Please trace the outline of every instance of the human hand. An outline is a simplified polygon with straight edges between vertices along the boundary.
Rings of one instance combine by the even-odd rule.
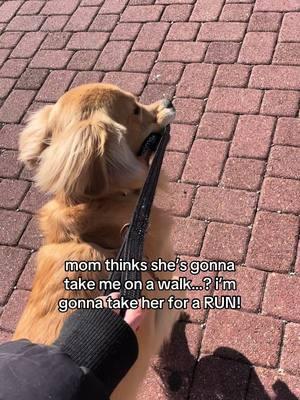
[[[140,327],[142,322],[145,317],[147,310],[143,309],[142,309],[140,305],[137,309],[128,309],[125,314],[124,319],[125,322],[136,332],[138,331]],[[114,292],[107,296],[103,296],[99,297],[104,301],[105,307],[108,307],[106,299],[110,296],[112,299],[116,299],[120,297],[120,293]],[[117,313],[119,316],[120,310],[113,309],[113,311]]]

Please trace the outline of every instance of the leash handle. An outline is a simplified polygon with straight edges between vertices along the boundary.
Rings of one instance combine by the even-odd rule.
[[[170,126],[168,125],[164,130],[161,137],[145,182],[141,192],[130,224],[118,254],[115,260],[132,261],[132,260],[141,261],[143,257],[144,244],[145,234],[148,226],[149,218],[154,197],[166,147],[170,139]],[[121,290],[121,295],[126,299],[139,299],[141,296],[141,291],[138,289],[133,289],[129,290],[124,287],[125,281],[130,280],[134,281],[141,280],[141,271],[132,271],[126,270],[125,272],[113,271],[110,276],[109,280],[120,280],[122,285]],[[121,316],[124,317],[126,309],[122,309],[121,312]],[[111,291],[107,290],[104,295],[108,295]]]

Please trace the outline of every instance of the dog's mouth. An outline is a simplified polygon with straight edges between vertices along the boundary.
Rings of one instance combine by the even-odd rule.
[[[162,135],[162,131],[158,132],[152,133],[145,139],[140,148],[137,154],[137,157],[148,165],[149,165],[151,155],[156,151]]]
[[[160,141],[162,134],[162,132],[155,132],[157,133],[152,133],[145,139],[140,148],[137,154],[138,157],[147,157],[148,153],[150,157],[150,155],[155,152]]]
[[[166,99],[162,102],[163,104],[162,108],[159,112],[157,118],[158,125],[162,126],[161,127],[160,131],[156,131],[149,134],[144,141],[141,146],[137,153],[137,157],[144,161],[148,164],[151,156],[156,151],[159,144],[161,138],[164,133],[167,126],[174,120],[175,114],[175,109],[173,104],[171,100]]]

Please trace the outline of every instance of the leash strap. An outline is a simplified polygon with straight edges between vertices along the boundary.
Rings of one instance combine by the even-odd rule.
[[[165,151],[170,138],[170,126],[168,125],[163,131],[151,166],[147,177],[139,197],[133,216],[118,254],[115,260],[132,261],[142,261],[143,255],[145,235],[148,225],[150,213],[162,164]],[[125,281],[141,281],[141,272],[137,270],[133,271],[126,269],[128,270],[122,272],[118,271],[114,271],[110,274],[109,281],[119,280],[121,283],[121,296],[129,300],[141,298],[141,291],[138,289],[127,290],[124,286]],[[121,316],[124,317],[126,309],[122,309],[121,312]],[[112,292],[108,290],[105,293],[106,296]]]

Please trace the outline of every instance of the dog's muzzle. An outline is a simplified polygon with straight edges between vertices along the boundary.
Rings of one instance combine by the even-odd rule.
[[[151,154],[155,152],[157,148],[160,141],[162,135],[164,134],[165,128],[162,128],[160,132],[154,132],[149,135],[144,141],[142,144],[140,149],[137,155],[145,158],[149,158]],[[175,107],[170,99],[166,99],[162,102],[164,102],[164,107],[168,109],[171,109],[175,111]]]
[[[175,110],[175,108],[171,100],[169,99],[165,99],[164,102],[166,104],[164,104],[166,108],[171,108]]]

